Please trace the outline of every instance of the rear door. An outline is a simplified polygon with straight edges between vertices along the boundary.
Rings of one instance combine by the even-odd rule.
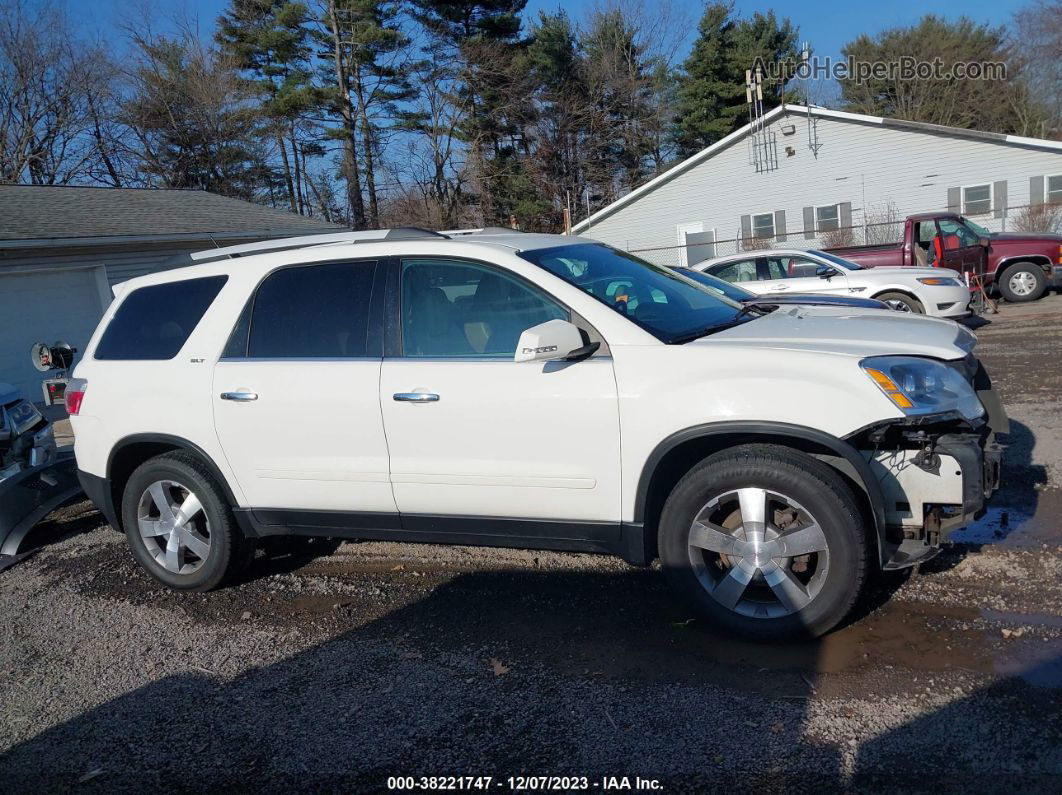
[[[521,331],[554,318],[570,319],[570,311],[538,287],[503,269],[477,261],[431,258],[405,258],[393,273],[391,309],[394,329],[382,367],[379,395],[390,454],[391,480],[404,527],[409,530],[444,530],[477,536],[506,534],[513,523],[474,520],[495,517],[521,520],[519,534],[544,538],[562,538],[574,533],[616,534],[621,510],[618,401],[611,357],[605,349],[584,362],[513,362],[513,358]],[[576,531],[560,525],[573,522],[609,524]]]
[[[760,274],[755,257],[733,260],[717,264],[706,269],[707,273],[730,283],[736,284],[745,289],[758,294],[766,293],[766,286]]]
[[[395,514],[396,509],[388,477],[388,463],[378,393],[382,353],[379,311],[373,301],[376,261],[346,261],[282,268],[267,275],[251,297],[214,372],[212,400],[216,430],[227,459],[251,507]],[[310,521],[287,518],[292,524]]]

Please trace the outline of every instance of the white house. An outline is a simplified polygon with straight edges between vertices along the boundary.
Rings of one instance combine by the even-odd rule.
[[[335,225],[287,212],[201,191],[22,185],[0,185],[0,382],[13,383],[34,400],[42,400],[41,375],[30,363],[31,344],[62,339],[83,350],[111,298],[111,284],[178,264],[178,253],[284,236],[339,231]]]
[[[1005,231],[1024,206],[1062,201],[1062,142],[1019,137],[862,115],[820,108],[789,105],[770,110],[754,128],[748,125],[668,170],[575,225],[572,233],[589,236],[664,265],[682,265],[764,243],[804,247],[898,241],[904,218],[910,214],[951,209],[994,231]]]

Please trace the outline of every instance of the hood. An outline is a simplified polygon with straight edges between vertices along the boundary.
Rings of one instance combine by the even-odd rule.
[[[887,305],[877,299],[861,298],[849,296],[806,293],[794,293],[776,294],[770,293],[763,295],[753,295],[741,300],[745,303],[815,306],[828,306],[867,309],[888,309]]]
[[[963,278],[960,273],[952,269],[939,267],[917,266],[879,266],[868,270],[872,270],[874,274],[894,274],[909,277],[935,277],[940,278],[952,276],[961,280]]]
[[[772,313],[694,341],[689,345],[717,345],[721,344],[827,353],[860,357],[876,355],[914,355],[946,360],[961,359],[971,352],[976,342],[974,333],[952,321],[899,312],[820,307],[813,308],[794,307],[787,309],[781,308]]]

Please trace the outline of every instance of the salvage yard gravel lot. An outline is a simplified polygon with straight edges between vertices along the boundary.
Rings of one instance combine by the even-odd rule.
[[[388,776],[492,776],[506,788],[509,775],[587,775],[590,790],[601,789],[605,776],[641,776],[675,792],[724,788],[762,792],[847,787],[898,791],[1062,791],[1062,294],[1029,305],[1007,306],[978,330],[979,348],[1012,419],[1003,487],[987,516],[913,576],[892,576],[879,583],[854,621],[816,643],[766,647],[726,639],[694,619],[668,593],[658,572],[586,555],[376,543],[325,544],[261,554],[240,584],[209,594],[176,594],[159,586],[134,564],[123,542],[87,501],[64,507],[37,530],[42,550],[0,575],[0,787],[3,791],[268,790],[303,788],[367,791],[386,790]]]

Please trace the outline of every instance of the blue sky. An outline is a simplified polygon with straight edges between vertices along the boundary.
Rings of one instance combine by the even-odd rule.
[[[1014,11],[1026,3],[1015,0],[966,0],[961,4],[939,0],[890,0],[866,5],[849,0],[805,0],[801,2],[758,2],[738,0],[735,7],[742,17],[773,9],[778,17],[788,17],[799,27],[801,39],[810,41],[817,54],[838,57],[843,45],[863,31],[872,34],[888,28],[911,24],[927,12],[948,18],[964,14],[976,21],[999,25],[1008,24]],[[69,4],[71,16],[88,30],[104,31],[119,25],[131,16],[136,17],[144,4],[143,0],[100,0],[82,5],[75,0]],[[159,0],[154,6],[187,11],[190,15],[198,17],[203,28],[211,28],[216,17],[227,4],[226,0]],[[705,4],[688,0],[672,0],[674,7],[691,22],[686,36],[675,35],[678,43],[677,61],[682,61],[696,34],[696,23]],[[530,0],[527,7],[529,14],[564,7],[575,19],[600,4],[598,0]],[[658,6],[653,0],[645,0],[644,6],[649,10]],[[93,8],[91,15],[82,14],[80,9]]]

